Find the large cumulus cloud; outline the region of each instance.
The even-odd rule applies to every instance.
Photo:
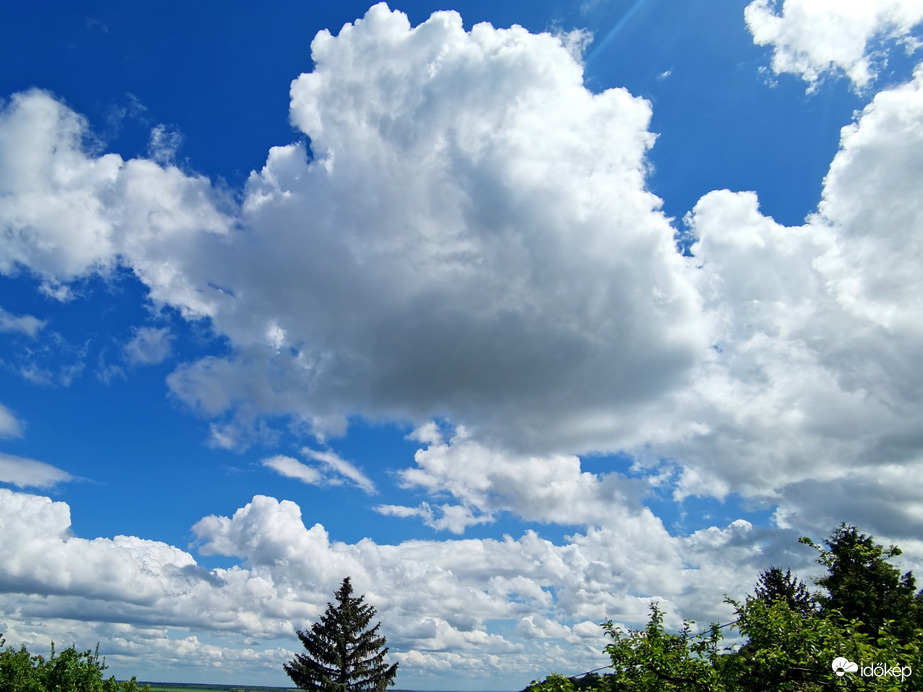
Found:
[[[786,228],[760,213],[755,194],[718,191],[702,197],[688,218],[699,241],[691,248],[702,268],[696,276],[706,307],[717,325],[715,354],[697,379],[696,410],[683,414],[703,424],[701,436],[671,442],[663,448],[686,464],[685,483],[689,492],[709,494],[731,489],[779,503],[780,517],[820,519],[805,489],[841,500],[827,505],[826,523],[847,513],[849,492],[891,498],[862,510],[864,519],[910,538],[920,531],[920,506],[889,468],[895,464],[913,479],[922,457],[917,431],[923,416],[920,373],[915,365],[923,354],[919,297],[923,292],[919,271],[923,230],[923,207],[910,189],[920,181],[923,72],[918,69],[910,82],[879,93],[852,124],[843,129],[840,149],[831,164],[819,209],[803,227]],[[788,484],[800,488],[789,495]]]
[[[645,153],[655,138],[647,131],[651,106],[620,88],[594,94],[583,87],[581,67],[561,38],[480,24],[466,33],[457,13],[441,12],[413,29],[404,15],[379,5],[334,37],[322,31],[311,45],[315,69],[292,82],[291,121],[310,138],[311,155],[302,143],[272,149],[265,167],[248,180],[243,216],[246,227],[223,282],[238,296],[215,321],[241,348],[225,361],[205,360],[177,371],[170,384],[183,399],[219,412],[238,408],[239,399],[272,407],[286,406],[320,422],[349,413],[423,420],[446,414],[512,445],[587,447],[589,438],[605,445],[632,431],[632,410],[677,386],[703,350],[704,332],[682,257],[674,251],[673,227],[658,209],[660,201],[645,189]],[[271,384],[259,393],[239,394],[254,377]]]
[[[315,69],[292,82],[291,120],[310,141],[273,148],[263,169],[250,175],[241,209],[235,213],[205,179],[165,163],[92,153],[86,121],[42,91],[16,95],[4,111],[0,217],[6,239],[0,269],[9,274],[24,266],[44,278],[48,291],[66,291],[67,281],[123,263],[147,285],[153,299],[178,307],[186,317],[207,317],[234,345],[230,356],[183,365],[169,381],[174,393],[197,409],[229,418],[214,442],[228,446],[245,437],[227,426],[246,428],[263,414],[289,414],[307,420],[319,435],[340,431],[348,414],[410,419],[420,424],[433,415],[447,415],[509,445],[583,450],[614,447],[637,433],[639,408],[683,384],[709,341],[685,259],[674,250],[674,229],[645,185],[651,105],[619,88],[593,94],[583,85],[581,65],[568,38],[480,24],[466,32],[457,13],[441,11],[416,28],[382,3],[335,37],[322,31],[311,44]]]

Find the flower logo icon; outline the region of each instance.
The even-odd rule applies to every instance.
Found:
[[[841,677],[848,672],[853,673],[858,671],[858,665],[855,663],[850,661],[844,657],[837,657],[832,663],[833,670],[837,676]]]

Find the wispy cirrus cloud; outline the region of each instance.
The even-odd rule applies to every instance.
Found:
[[[340,485],[347,483],[354,485],[370,495],[376,492],[374,483],[353,464],[343,459],[333,452],[305,448],[301,451],[306,457],[318,463],[318,465],[310,466],[291,457],[283,455],[278,455],[262,460],[261,464],[284,476],[296,479],[308,484],[317,485]]]
[[[374,483],[354,464],[329,451],[316,450],[309,448],[303,448],[302,452],[311,459],[320,463],[330,475],[330,482],[339,483],[346,481],[355,485],[367,493],[372,495],[376,492]]]
[[[319,485],[324,481],[324,476],[316,469],[306,465],[294,458],[283,455],[276,455],[260,461],[263,466],[271,469],[284,476],[295,479],[308,484]]]
[[[18,419],[12,411],[0,403],[0,437],[18,437],[22,435],[24,428],[23,422]]]
[[[136,329],[131,340],[124,345],[123,349],[124,355],[130,365],[157,365],[169,357],[172,351],[172,345],[173,337],[168,328],[141,327]]]

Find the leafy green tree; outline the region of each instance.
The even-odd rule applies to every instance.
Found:
[[[541,681],[534,681],[522,692],[576,692],[575,680],[557,673],[553,673]]]
[[[17,650],[10,647],[0,652],[0,689],[7,690],[11,692],[45,692],[37,670],[43,665],[44,661],[41,656],[33,656],[22,646]],[[0,648],[5,644],[5,640],[0,636]]]
[[[134,677],[128,681],[118,681],[113,677],[105,679],[103,674],[107,667],[100,659],[97,650],[77,651],[73,645],[56,655],[53,644],[48,660],[40,655],[31,655],[23,644],[18,650],[10,647],[0,652],[0,689],[4,692],[143,692]],[[6,643],[0,635],[0,648]],[[149,686],[142,688],[149,691]]]
[[[731,689],[725,686],[723,678],[722,651],[719,647],[722,636],[719,625],[713,624],[701,634],[692,634],[693,621],[685,621],[679,634],[668,633],[663,626],[663,613],[656,603],[651,603],[651,619],[644,630],[624,630],[609,621],[603,624],[604,631],[613,640],[605,648],[615,671],[612,677],[613,688],[642,692],[693,691],[715,692]]]
[[[923,690],[917,671],[923,670],[923,651],[918,641],[902,642],[886,626],[874,638],[861,631],[862,623],[843,619],[837,614],[814,613],[806,615],[792,608],[782,599],[772,602],[750,596],[743,604],[728,600],[735,608],[735,627],[748,641],[739,651],[721,646],[722,632],[717,623],[694,635],[688,620],[678,634],[663,629],[663,612],[652,604],[650,623],[642,630],[623,630],[608,622],[602,625],[613,641],[605,648],[612,661],[613,674],[600,679],[599,692],[819,692],[829,690],[883,690],[906,692]],[[899,675],[835,675],[831,663],[840,656],[863,665],[883,664],[886,669],[899,669]],[[555,675],[540,683],[534,683],[528,692],[575,692],[573,680]]]
[[[741,691],[782,690],[814,691],[831,684],[831,661],[846,650],[842,646],[844,636],[836,622],[815,612],[807,615],[792,607],[783,599],[772,601],[759,598],[749,598],[742,604],[733,602],[737,618],[736,627],[747,640],[746,644],[728,658],[727,669]]]
[[[854,690],[920,690],[920,680],[909,675],[900,679],[892,676],[868,677],[852,674],[839,677],[832,673],[832,662],[839,657],[865,664],[886,664],[889,668],[898,667],[907,671],[920,670],[921,650],[916,642],[901,642],[886,626],[873,637],[865,633],[862,622],[844,619],[837,613],[816,612],[807,616],[780,600],[772,603],[756,598],[749,598],[742,604],[730,601],[735,607],[737,618],[736,627],[747,640],[747,644],[725,660],[726,679],[733,681],[732,689],[744,692],[760,692],[767,690],[810,692],[833,689]]]
[[[329,603],[326,611],[319,622],[313,624],[308,631],[297,631],[298,636],[306,650],[306,654],[297,654],[293,660],[282,667],[299,688],[316,692],[384,692],[393,682],[399,664],[387,665],[384,660],[388,650],[385,637],[378,634],[380,622],[370,628],[369,624],[376,613],[374,606],[364,603],[364,596],[354,597],[350,578],[346,577],[335,595],[336,605]]]
[[[814,581],[827,592],[818,596],[821,609],[826,612],[836,611],[846,620],[856,620],[862,623],[862,631],[874,637],[889,621],[893,621],[891,631],[905,642],[914,636],[915,631],[923,626],[923,611],[920,594],[915,594],[915,579],[910,571],[902,575],[888,560],[901,554],[901,550],[893,545],[886,549],[875,542],[873,537],[859,533],[856,527],[843,523],[825,540],[826,548],[816,544],[809,538],[803,537],[800,541],[816,549],[819,553],[817,561],[827,569],[827,574]]]
[[[528,687],[521,692],[609,692],[615,689],[612,675],[599,675],[595,670],[573,677],[567,677],[554,672],[542,681],[532,681]]]

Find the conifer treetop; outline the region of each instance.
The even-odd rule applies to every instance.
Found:
[[[336,604],[330,603],[320,620],[305,631],[298,630],[297,634],[305,649],[305,654],[297,654],[293,660],[282,667],[299,688],[316,692],[383,692],[393,682],[399,664],[388,665],[384,660],[388,650],[385,637],[379,634],[380,622],[369,628],[369,624],[377,612],[373,606],[364,602],[364,596],[354,597],[350,577],[345,577],[335,596]]]

